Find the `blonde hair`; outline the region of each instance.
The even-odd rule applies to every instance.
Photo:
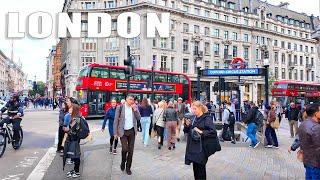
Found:
[[[158,107],[164,109],[165,109],[166,105],[165,102],[161,101],[158,103]]]
[[[174,108],[174,103],[171,101],[169,101],[167,105],[167,107],[171,107]]]
[[[208,112],[208,108],[201,102],[200,101],[196,101],[192,103],[192,106],[194,106],[198,108],[200,108],[203,113],[207,113]]]

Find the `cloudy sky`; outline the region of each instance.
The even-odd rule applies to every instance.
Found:
[[[46,57],[48,56],[49,50],[57,41],[53,35],[52,37],[45,39],[40,40],[27,37],[22,39],[14,39],[14,60],[18,61],[20,59],[23,65],[23,69],[28,75],[28,79],[34,79],[34,75],[39,80],[45,81],[46,77]],[[48,12],[54,17],[56,13],[61,12],[64,0],[11,0],[5,2],[0,8],[0,50],[3,51],[10,59],[11,53],[11,47],[12,39],[5,38],[6,16],[6,12],[19,12],[21,17],[20,21],[26,19],[27,15],[33,12],[41,11]],[[308,15],[313,14],[317,17],[320,13],[319,6],[319,0],[282,0],[290,3],[289,9],[299,12],[304,12],[308,14]],[[279,4],[280,0],[266,0],[270,3],[275,5]]]

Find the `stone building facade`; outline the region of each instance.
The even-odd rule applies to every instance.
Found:
[[[269,51],[270,76],[277,80],[285,80],[302,81],[310,83],[316,82],[319,75],[319,51],[318,47],[319,39],[310,37],[319,23],[319,17],[310,16],[292,11],[288,9],[288,3],[282,3],[278,5],[273,5],[257,0],[135,0],[92,0],[65,0],[62,12],[82,12],[82,38],[69,38],[63,39],[62,62],[62,67],[64,74],[65,91],[66,96],[76,96],[75,86],[78,73],[82,66],[92,63],[108,64],[121,66],[126,55],[126,45],[130,45],[135,58],[135,67],[147,68],[151,69],[153,59],[157,59],[155,67],[158,70],[185,73],[189,75],[192,81],[193,98],[196,93],[195,83],[197,74],[195,49],[198,48],[202,55],[202,68],[229,68],[229,64],[233,57],[243,57],[248,63],[248,67],[263,67],[263,51]],[[106,12],[112,16],[112,35],[107,38],[86,38],[88,26],[87,17],[87,12]],[[146,38],[146,15],[149,11],[159,13],[170,12],[170,38]],[[121,13],[130,11],[141,15],[140,36],[132,39],[125,39],[118,36],[116,31],[117,27],[117,16]],[[264,77],[243,77],[244,85],[240,88],[242,98],[256,102],[264,98]],[[217,92],[211,91],[218,78],[201,77],[201,98],[216,101]],[[226,82],[236,82],[238,78],[226,78]],[[225,92],[226,96],[230,97],[230,92]]]

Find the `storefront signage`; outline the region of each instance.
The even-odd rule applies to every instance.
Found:
[[[203,70],[203,75],[206,76],[249,76],[262,75],[262,71],[263,72],[261,68],[249,68],[245,69],[207,69]]]

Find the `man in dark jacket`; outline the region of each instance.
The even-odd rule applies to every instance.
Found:
[[[290,107],[288,111],[287,110],[287,115],[289,122],[290,132],[292,139],[297,133],[298,127],[299,111],[297,107],[296,109],[296,105],[294,103],[290,103]]]
[[[250,104],[251,107],[248,113],[248,115],[244,121],[245,124],[247,124],[247,133],[248,139],[249,137],[251,141],[251,145],[249,147],[257,148],[260,143],[257,139],[256,136],[257,128],[258,128],[255,117],[256,117],[256,115],[259,110],[257,106],[252,102]]]
[[[320,179],[320,123],[319,125],[320,118],[320,105],[318,104],[312,104],[307,107],[307,108],[306,112],[309,118],[301,123],[298,132],[301,144],[301,147],[300,147],[303,152],[303,160],[304,166],[306,170],[306,179]]]

